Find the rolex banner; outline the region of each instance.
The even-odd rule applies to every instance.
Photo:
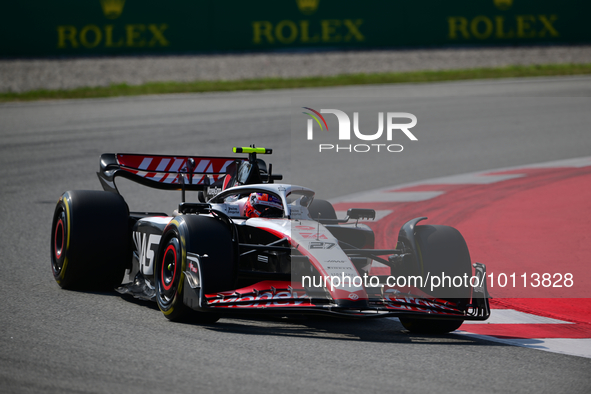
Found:
[[[537,43],[579,43],[591,41],[591,31],[587,24],[591,9],[591,3],[577,0],[408,0],[259,0],[255,1],[233,0],[74,0],[30,0],[4,3],[4,21],[0,26],[0,56],[7,57],[148,54],[172,54],[226,51],[260,51],[311,48],[359,48],[472,45],[525,45]]]

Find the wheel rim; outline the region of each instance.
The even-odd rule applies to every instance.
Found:
[[[177,249],[175,243],[175,238],[173,238],[165,249],[161,264],[158,281],[159,290],[161,301],[165,304],[171,303],[177,291],[178,283],[177,285],[179,273],[177,272],[181,268],[179,264]]]
[[[54,229],[52,247],[52,267],[55,275],[59,275],[63,267],[64,262],[66,253],[66,221],[65,212],[62,208],[57,215],[56,222]]]
[[[60,259],[63,252],[64,240],[64,229],[63,220],[60,218],[56,226],[55,234],[54,239],[54,246],[55,256],[58,261]]]

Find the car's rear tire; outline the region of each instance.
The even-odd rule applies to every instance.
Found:
[[[308,207],[309,214],[312,219],[338,219],[334,208],[331,203],[325,200],[315,198],[312,202]]]
[[[208,312],[197,312],[192,310],[183,303],[183,287],[185,272],[187,268],[186,253],[191,252],[201,256],[208,255],[200,259],[200,279],[204,294],[209,294],[234,289],[236,277],[236,246],[233,240],[232,232],[228,225],[215,218],[196,215],[183,215],[173,221],[163,237],[155,267],[156,300],[160,309],[169,320],[176,321],[190,321],[200,323],[213,323],[219,319],[218,315]]]
[[[440,277],[444,274],[452,278],[458,276],[462,277],[466,274],[469,278],[472,274],[471,261],[465,240],[458,230],[452,227],[435,225],[416,226],[415,235],[418,250],[417,263],[424,278],[429,273],[431,277],[436,276]],[[444,334],[458,329],[462,324],[464,320],[422,319],[401,317],[400,321],[405,328],[411,332],[425,334]],[[452,302],[463,310],[470,301],[471,293],[471,288],[461,286],[442,289],[438,292],[430,292],[426,285],[422,290],[432,296]]]
[[[62,288],[83,290],[112,289],[121,283],[125,270],[131,262],[131,234],[129,228],[129,211],[124,199],[118,194],[101,191],[79,191],[65,192],[57,203],[52,223],[51,238],[51,266],[54,279]]]

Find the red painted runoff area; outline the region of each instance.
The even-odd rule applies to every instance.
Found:
[[[440,224],[456,227],[466,239],[473,262],[485,263],[487,267],[489,292],[493,298],[491,305],[493,309],[508,309],[559,320],[566,324],[479,324],[463,325],[462,329],[473,333],[501,338],[591,338],[591,215],[591,166],[577,167],[527,168],[467,175],[464,184],[461,175],[451,181],[443,179],[408,187],[377,191],[374,203],[370,192],[362,202],[340,202],[334,205],[338,212],[354,207],[390,211],[387,216],[375,222],[365,222],[376,232],[376,248],[387,248],[395,244],[400,225],[413,218],[426,215],[429,219],[419,224]],[[416,193],[416,201],[402,201],[410,194]],[[430,197],[426,193],[441,192]],[[487,177],[495,181],[481,181]]]

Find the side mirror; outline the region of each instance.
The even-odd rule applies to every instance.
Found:
[[[375,210],[371,209],[366,209],[352,208],[347,211],[347,215],[348,219],[358,220],[361,219],[367,219],[374,220],[376,215]]]

